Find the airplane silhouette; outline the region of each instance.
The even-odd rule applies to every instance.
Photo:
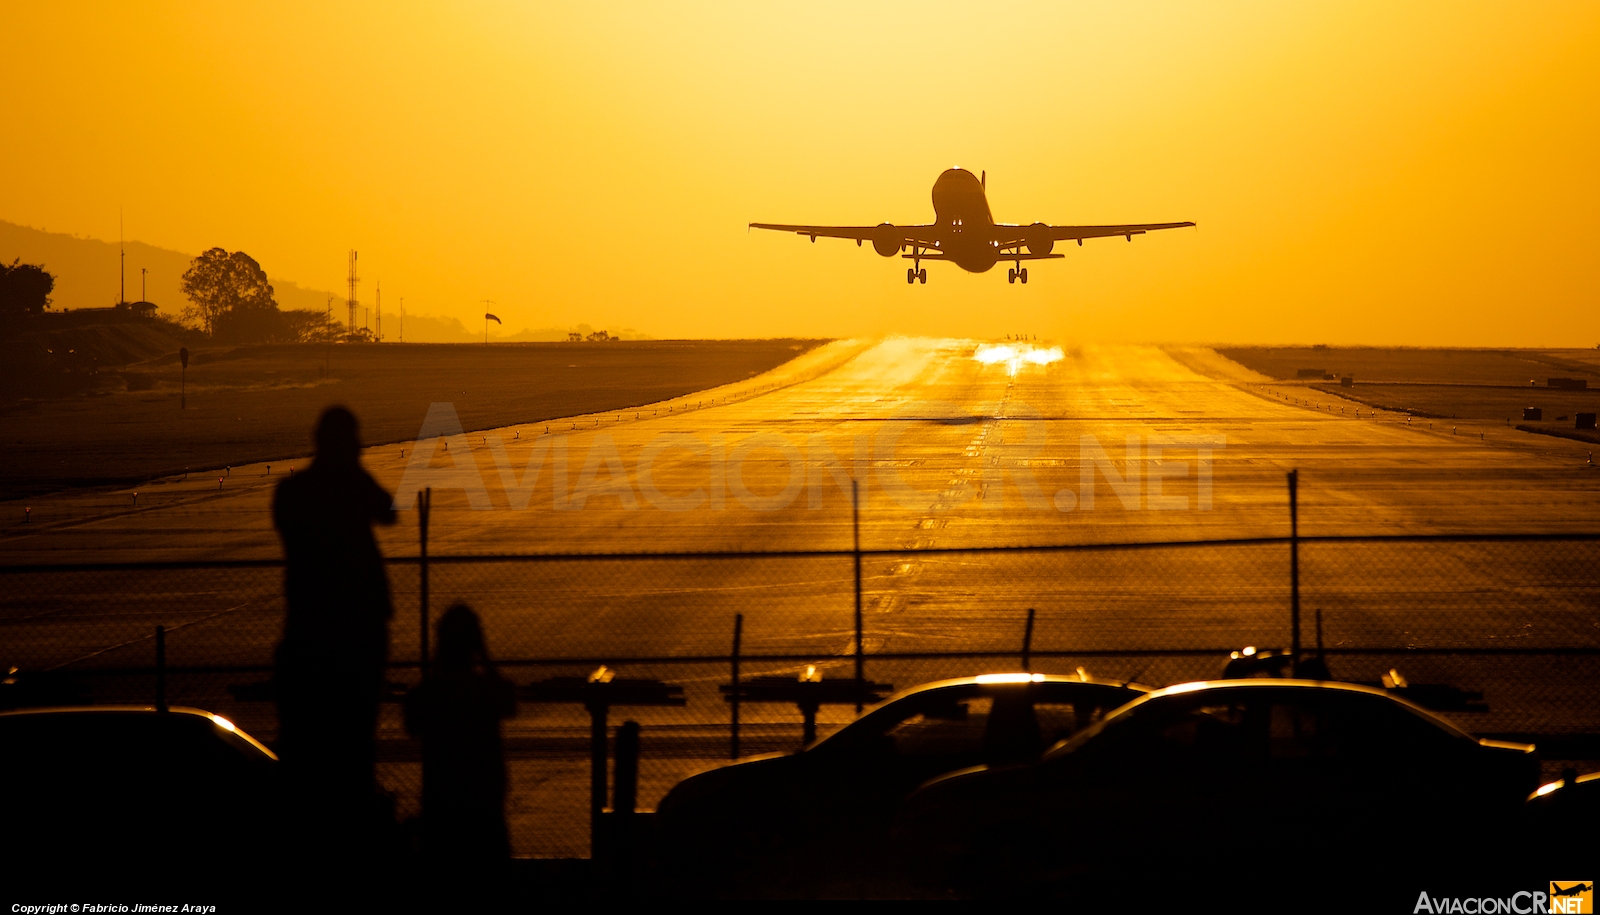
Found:
[[[1551,895],[1557,897],[1568,897],[1577,896],[1592,891],[1593,884],[1584,884],[1580,882],[1572,887],[1563,890],[1557,882],[1551,882],[1552,890]]]
[[[885,257],[899,255],[914,262],[907,272],[907,283],[926,283],[926,270],[919,265],[922,260],[951,262],[969,272],[984,273],[1001,261],[1014,261],[1016,266],[1008,269],[1008,282],[1028,282],[1028,272],[1022,261],[1063,258],[1062,254],[1051,253],[1057,240],[1076,240],[1080,246],[1086,238],[1125,236],[1130,243],[1133,236],[1154,230],[1195,226],[1194,222],[1088,226],[1055,226],[1037,222],[1030,225],[995,224],[986,199],[986,172],[977,177],[959,167],[943,171],[933,186],[932,197],[937,223],[925,225],[897,226],[886,222],[875,226],[821,226],[751,223],[749,227],[794,232],[815,241],[818,237],[854,239],[859,247],[863,241],[871,241],[876,252]]]

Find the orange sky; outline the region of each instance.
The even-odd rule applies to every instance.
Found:
[[[933,3],[532,4],[528,3],[18,4],[8,10],[0,78],[7,87],[0,166],[0,219],[114,240],[121,205],[130,237],[179,250],[246,249],[275,276],[342,291],[347,249],[360,249],[365,293],[381,278],[386,307],[404,295],[408,311],[480,320],[485,297],[509,330],[584,322],[665,336],[1036,333],[1066,339],[1594,346],[1600,335],[1600,3]],[[1066,260],[1033,266],[1028,287],[932,264],[927,286],[907,286],[903,266],[850,243],[745,231],[750,220],[832,223],[927,222],[933,178],[949,165],[988,170],[991,205],[1000,221],[1100,222],[1194,220],[1200,227],[1066,247]]]

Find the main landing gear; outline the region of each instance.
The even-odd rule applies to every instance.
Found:
[[[1008,268],[1008,283],[1015,283],[1019,281],[1025,285],[1028,281],[1028,273],[1027,268],[1022,268]]]
[[[926,268],[907,268],[907,284],[918,283],[926,284],[927,278]]]

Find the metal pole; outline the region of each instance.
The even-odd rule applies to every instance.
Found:
[[[1035,615],[1035,608],[1028,608],[1021,658],[1023,671],[1027,672],[1031,670],[1030,662],[1031,658],[1031,643],[1034,631]]]
[[[420,610],[419,614],[420,632],[419,666],[420,674],[423,679],[427,678],[429,666],[429,574],[428,551],[428,532],[431,509],[431,486],[422,491],[419,503],[420,515],[420,560],[419,564],[420,580]]]
[[[606,858],[613,868],[612,874],[626,884],[635,877],[636,822],[635,813],[637,794],[640,724],[630,720],[623,723],[619,728],[614,747],[615,760],[612,811],[607,827]]]
[[[327,309],[327,317],[325,323],[325,330],[327,334],[325,341],[325,357],[324,376],[328,375],[331,367],[331,345],[335,334],[333,330],[333,324],[331,314],[331,305],[333,298],[330,294],[328,298]]]
[[[731,678],[732,690],[730,694],[731,714],[730,749],[730,759],[737,759],[740,753],[740,661],[743,615],[736,613],[731,660]]]
[[[1299,582],[1297,504],[1297,470],[1290,470],[1287,475],[1291,529],[1290,543],[1291,547],[1291,644],[1290,655],[1292,664],[1298,665],[1301,644],[1300,639],[1300,603]]]
[[[637,797],[638,765],[640,746],[640,724],[630,720],[624,722],[619,729],[615,748],[616,764],[613,776],[614,787],[612,808],[615,814],[630,814],[635,812]]]
[[[168,709],[166,694],[165,671],[165,627],[157,624],[155,638],[156,662],[156,705],[158,713],[166,713]]]
[[[862,700],[865,680],[864,675],[864,655],[862,589],[862,562],[859,521],[859,483],[852,479],[852,508],[854,555],[854,580],[855,592],[854,615],[855,645],[855,684],[857,700],[855,708],[858,715],[865,708]]]
[[[603,816],[607,783],[607,730],[608,704],[597,699],[589,705],[591,720],[591,797],[590,801],[591,857],[598,858],[604,855]]]

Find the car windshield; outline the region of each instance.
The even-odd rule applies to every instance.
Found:
[[[937,703],[892,725],[885,732],[900,756],[943,756],[981,752],[994,703],[992,697],[978,696],[959,702]]]

